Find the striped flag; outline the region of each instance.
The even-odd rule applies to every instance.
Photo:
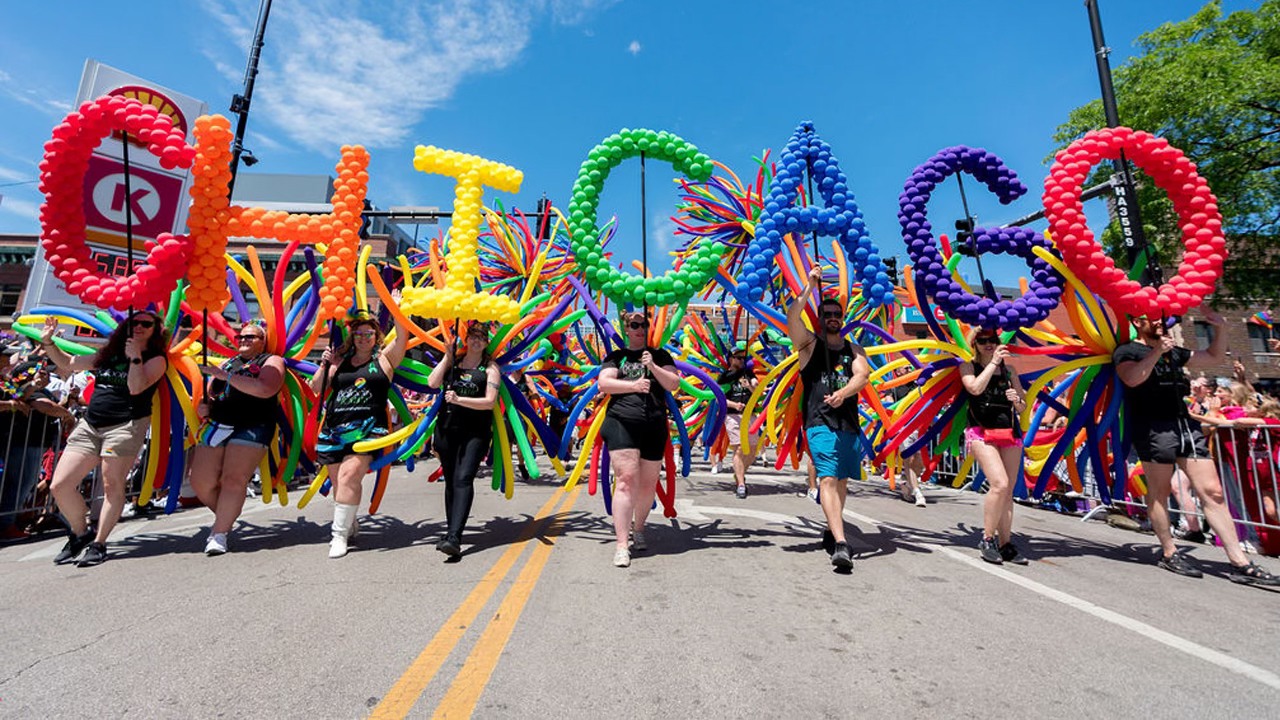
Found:
[[[1270,330],[1273,328],[1273,321],[1270,315],[1265,311],[1259,311],[1249,318],[1250,323],[1264,327]]]

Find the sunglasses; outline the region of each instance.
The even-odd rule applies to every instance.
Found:
[[[357,331],[352,334],[356,337],[365,338],[376,337],[376,332],[372,330],[366,330],[362,331]]]
[[[149,319],[134,319],[130,321],[131,327],[150,328],[154,327],[156,321]]]
[[[825,319],[838,319],[842,317],[844,313],[841,311],[823,311],[821,316]]]
[[[991,336],[989,337],[980,337],[975,339],[975,344],[998,344],[999,341],[997,337]]]
[[[242,333],[235,336],[238,341],[265,340],[265,336],[254,333]]]
[[[640,329],[647,328],[649,324],[647,321],[630,321],[627,326],[631,329]]]

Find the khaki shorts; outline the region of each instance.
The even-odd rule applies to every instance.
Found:
[[[99,429],[82,420],[76,424],[67,441],[65,450],[72,450],[82,454],[98,457],[114,457],[135,459],[144,444],[147,430],[150,424],[150,418],[141,418],[128,422]]]
[[[725,419],[725,430],[728,436],[728,443],[729,447],[738,447],[740,443],[740,430],[741,414],[729,413]],[[746,449],[748,455],[757,447],[758,435],[753,433],[749,437],[749,441],[750,447]]]

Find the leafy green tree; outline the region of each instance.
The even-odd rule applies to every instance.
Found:
[[[1228,240],[1229,258],[1218,293],[1225,304],[1243,305],[1280,296],[1280,0],[1265,0],[1257,8],[1223,15],[1220,0],[1213,0],[1185,21],[1167,23],[1139,37],[1135,43],[1140,52],[1113,73],[1121,123],[1160,135],[1185,152],[1197,165],[1218,198]],[[1145,233],[1168,277],[1182,249],[1176,215],[1164,193],[1139,171],[1139,200]],[[1102,104],[1099,99],[1072,111],[1053,139],[1063,147],[1090,130],[1106,126]],[[1118,262],[1123,262],[1119,224],[1114,223],[1103,232],[1101,242]],[[1109,164],[1096,169],[1092,182],[1101,182],[1113,173]]]

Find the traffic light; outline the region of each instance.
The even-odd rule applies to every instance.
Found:
[[[888,257],[883,259],[883,263],[889,276],[891,283],[895,286],[899,286],[898,267],[898,262],[896,257]]]
[[[976,242],[974,241],[973,234],[975,227],[975,222],[973,217],[955,220],[956,238],[956,252],[963,256],[976,257]]]

